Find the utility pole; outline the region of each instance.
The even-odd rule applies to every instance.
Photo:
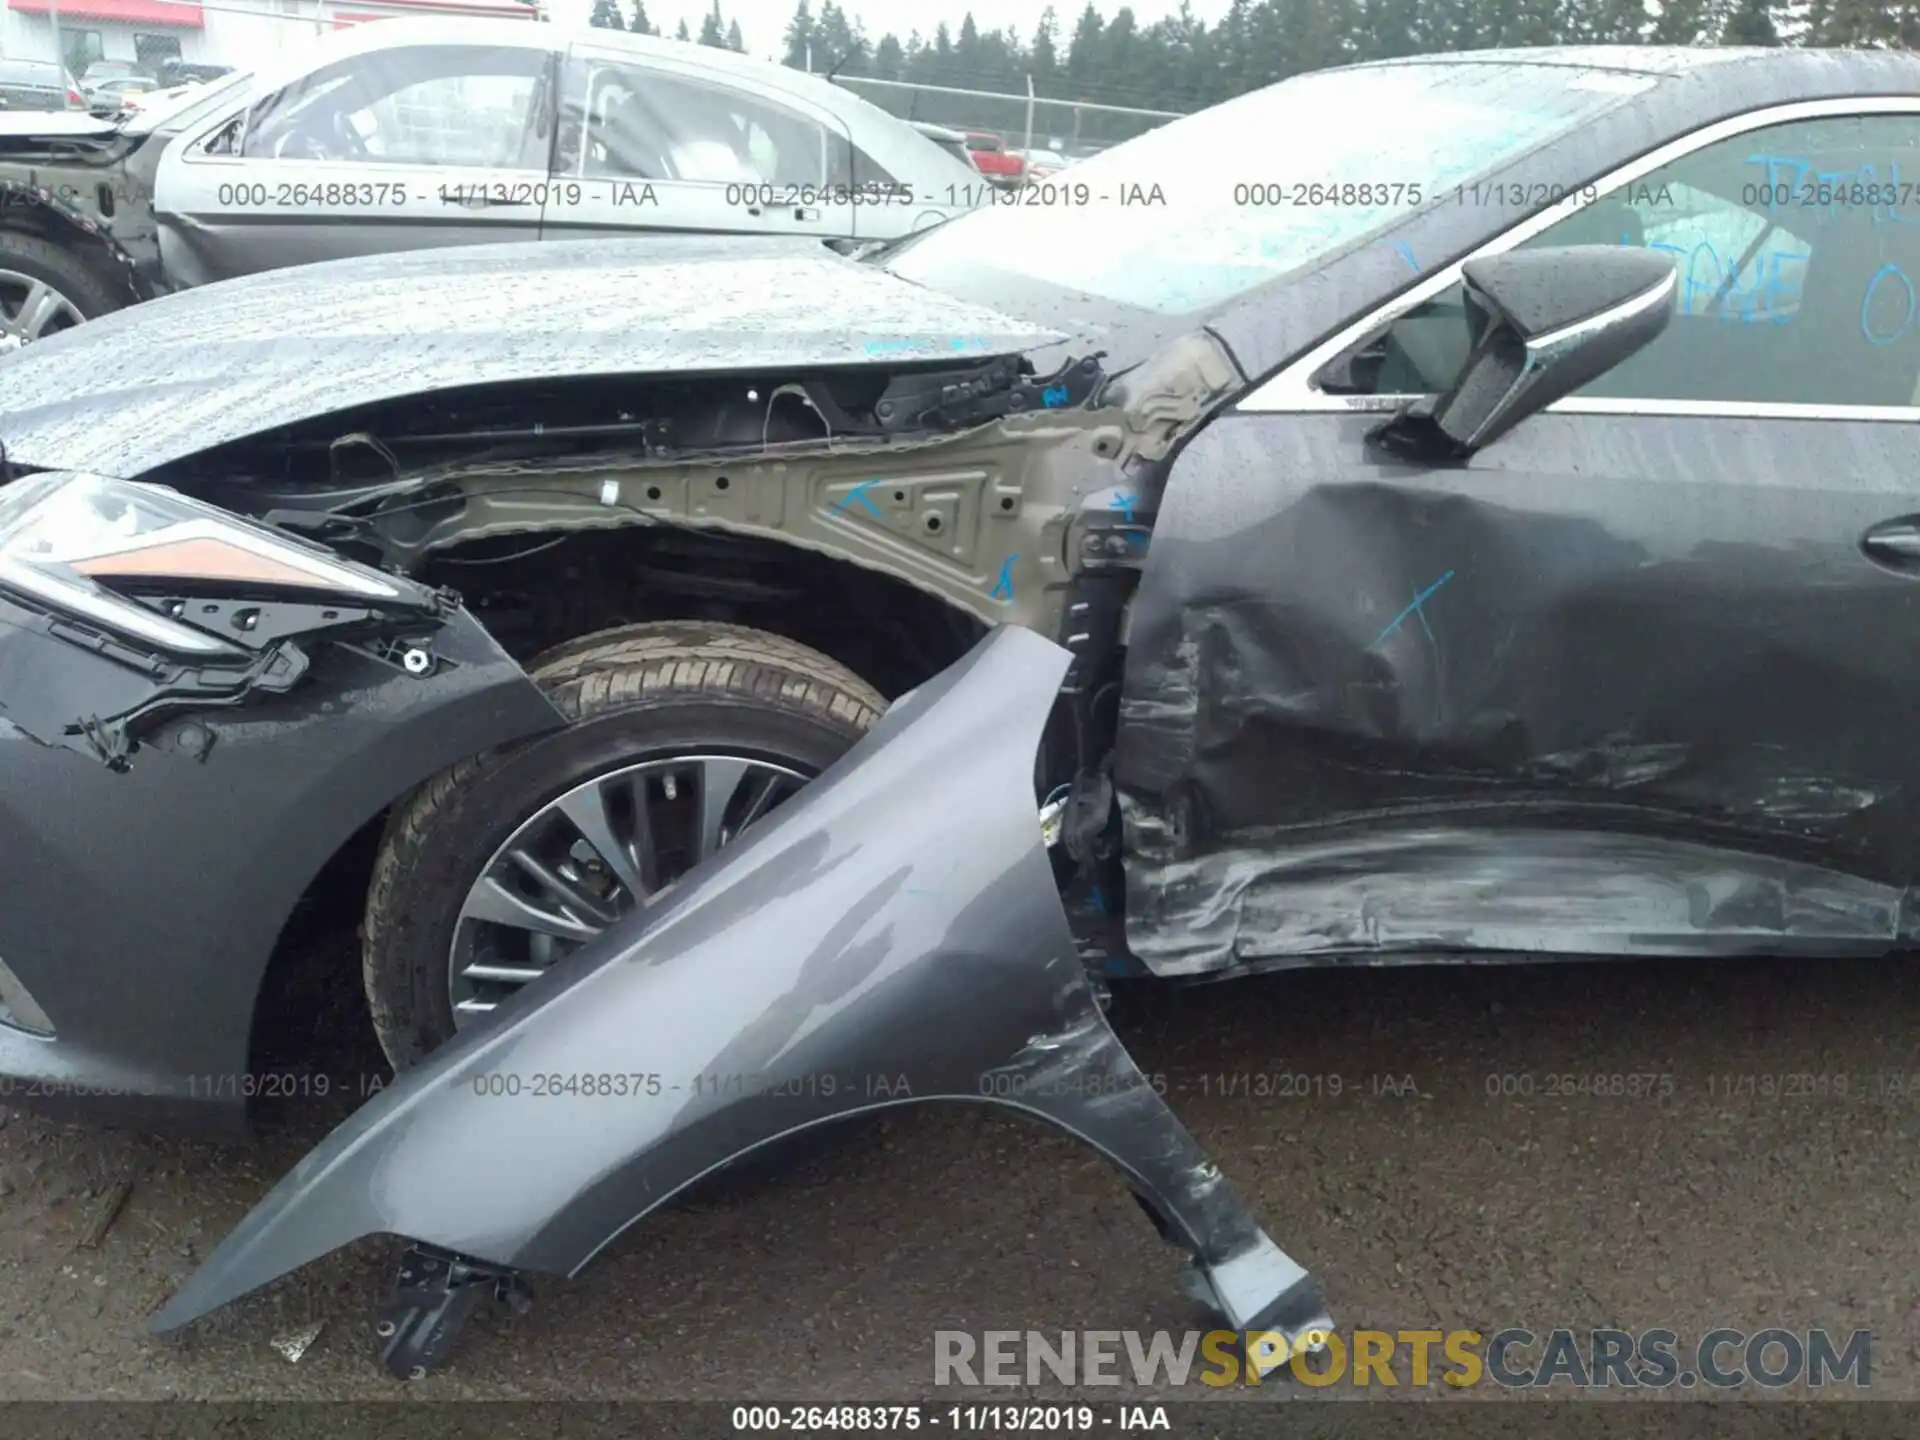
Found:
[[[71,108],[71,99],[59,20],[58,0],[49,0],[49,17],[55,53],[54,57],[62,89],[62,109]]]

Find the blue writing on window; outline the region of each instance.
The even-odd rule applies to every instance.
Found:
[[[1869,281],[1862,298],[1860,313],[1861,334],[1868,344],[1877,347],[1891,346],[1911,330],[1920,298],[1910,277],[1897,265],[1889,263],[1879,267]]]
[[[1874,163],[1864,163],[1849,169],[1832,171],[1816,169],[1811,158],[1760,154],[1747,157],[1746,164],[1762,168],[1768,190],[1763,197],[1767,211],[1788,210],[1805,215],[1823,215],[1830,218],[1843,208],[1868,210],[1874,226],[1911,223],[1912,217],[1906,213],[1901,201],[1912,193],[1903,191],[1899,160],[1888,160],[1884,178]]]
[[[1733,323],[1787,323],[1792,320],[1811,255],[1807,252],[1771,251],[1754,258],[1744,276],[1730,274],[1737,258],[1730,262],[1710,241],[1703,240],[1690,247],[1650,241],[1647,248],[1674,255],[1682,282],[1681,313],[1691,315],[1705,314],[1725,288],[1719,311],[1722,318]]]

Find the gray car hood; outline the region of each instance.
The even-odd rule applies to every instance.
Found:
[[[169,296],[66,331],[0,359],[0,437],[12,462],[133,478],[187,456],[286,424],[375,402],[455,387],[578,376],[782,370],[976,359],[1020,353],[1062,337],[839,256],[815,241],[640,236],[632,239],[492,245],[391,254],[269,272]]]
[[[97,117],[86,111],[9,111],[0,111],[0,137],[23,136],[58,138],[105,139],[120,133],[121,126],[112,119]]]

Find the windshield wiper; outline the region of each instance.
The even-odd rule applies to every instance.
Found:
[[[874,263],[897,256],[912,244],[950,223],[957,217],[949,215],[926,227],[884,241],[874,242],[871,248],[864,248],[855,252],[851,258],[861,263]]]

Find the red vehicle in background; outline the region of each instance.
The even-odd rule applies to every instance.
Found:
[[[1002,138],[989,132],[965,132],[965,143],[976,168],[994,183],[1016,186],[1024,182],[1026,175],[1026,162],[1022,157],[1006,152]]]

